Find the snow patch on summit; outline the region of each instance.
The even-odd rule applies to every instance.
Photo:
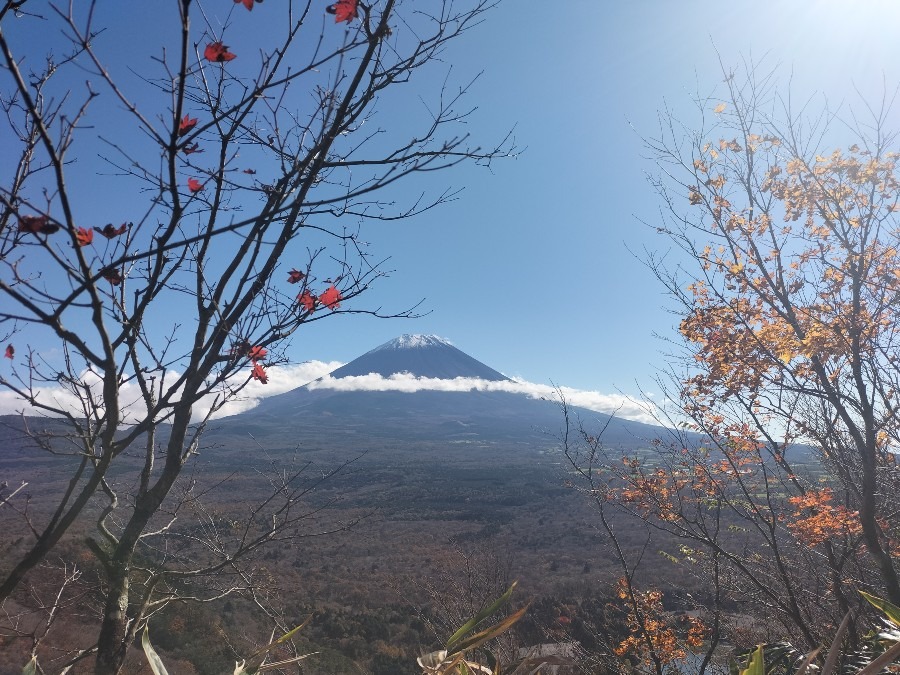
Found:
[[[450,341],[436,335],[412,334],[404,334],[380,346],[372,351],[378,351],[384,349],[410,349],[423,348],[435,346],[453,346]]]

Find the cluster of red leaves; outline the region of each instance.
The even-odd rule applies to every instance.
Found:
[[[860,533],[862,528],[857,511],[851,511],[844,505],[832,505],[833,495],[831,488],[824,488],[820,490],[809,490],[803,496],[792,497],[788,500],[795,508],[792,521],[786,525],[801,541],[810,546],[815,546],[837,535],[852,535]]]
[[[336,4],[331,5],[326,8],[326,12],[335,16],[335,23],[339,23],[343,21],[349,23],[358,16],[357,8],[358,0],[337,0]]]
[[[95,227],[91,230],[80,226],[75,229],[76,244],[80,247],[86,246],[92,243],[95,230],[108,239],[112,239],[126,232],[131,223],[124,223],[118,227],[108,223],[103,228]],[[60,226],[49,221],[49,216],[22,216],[19,220],[19,232],[25,232],[45,234],[52,234],[60,230]]]
[[[267,350],[260,346],[251,346],[248,352],[248,355],[253,365],[251,375],[252,379],[260,381],[263,384],[267,384],[268,381],[266,372],[259,362],[265,358],[267,354]]]
[[[339,308],[343,297],[339,289],[332,285],[325,290],[321,295],[315,296],[307,288],[297,295],[297,302],[308,312],[313,312],[317,304],[321,304],[329,309],[333,311]]]
[[[342,297],[341,292],[332,284],[318,298],[305,288],[297,297],[298,303],[308,312],[313,312],[318,302],[333,311],[339,308]],[[335,4],[328,7],[325,11],[335,15],[335,23],[351,21],[358,16],[358,0],[338,0]],[[260,362],[268,352],[261,347],[251,347],[245,345],[240,348],[249,357],[254,366],[250,376],[266,385],[267,376]],[[237,55],[227,50],[228,46],[219,41],[206,44],[203,57],[210,62],[225,63],[234,59]],[[185,114],[179,124],[178,133],[179,137],[186,135],[197,125],[197,119]],[[293,268],[288,274],[288,283],[294,284],[303,281],[307,274]],[[198,193],[205,188],[197,178],[188,178],[187,186],[191,193]],[[242,4],[248,11],[252,11],[254,4],[263,0],[234,0],[234,4]],[[202,151],[196,142],[181,149],[186,155]],[[253,169],[245,169],[244,173],[252,176],[257,172]]]
[[[48,216],[21,216],[19,219],[18,232],[25,232],[45,234],[49,235],[57,232],[61,227],[51,222]]]
[[[680,642],[673,626],[666,617],[662,602],[663,594],[658,590],[641,591],[634,589],[626,578],[619,578],[617,585],[617,596],[626,606],[626,623],[630,634],[613,650],[619,657],[630,653],[638,658],[644,663],[650,663],[651,649],[662,663],[666,664],[685,658],[686,652]],[[700,647],[709,631],[708,627],[698,618],[686,617],[683,622],[687,630],[682,644],[693,648]]]
[[[679,489],[684,485],[679,481],[675,481],[670,473],[661,468],[645,470],[638,459],[623,457],[623,462],[630,471],[624,478],[624,484],[619,491],[619,497],[623,503],[632,505],[645,517],[652,515],[666,521],[672,521],[677,519],[676,501]]]
[[[12,359],[14,358],[15,352],[14,346],[12,344],[8,344],[6,347],[4,355],[5,358]]]
[[[204,54],[204,58],[212,62],[221,63],[228,62],[236,58],[236,54],[229,52],[228,47],[221,42],[212,42],[205,47]]]
[[[229,352],[231,358],[249,358],[252,364],[251,378],[265,384],[269,381],[265,370],[260,362],[264,360],[268,353],[267,349],[258,345],[252,345],[248,340],[244,340],[232,346]]]

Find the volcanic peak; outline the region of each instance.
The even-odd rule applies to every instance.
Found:
[[[399,373],[404,373],[417,377],[442,379],[473,378],[494,381],[508,380],[503,374],[487,366],[453,346],[449,341],[434,335],[405,334],[393,339],[379,346],[331,373],[330,376],[335,379],[353,376],[359,377],[374,374],[387,378]]]
[[[436,346],[453,346],[451,342],[443,338],[436,335],[412,334],[404,334],[377,347],[370,352],[376,352],[381,350],[398,349],[411,349],[424,348]]]

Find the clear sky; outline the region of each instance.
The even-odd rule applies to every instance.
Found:
[[[644,159],[641,136],[654,134],[658,110],[666,104],[689,124],[696,116],[691,96],[718,91],[723,78],[718,59],[730,68],[751,57],[779,69],[779,80],[801,99],[819,93],[833,103],[860,104],[855,90],[876,99],[900,85],[900,42],[895,38],[900,14],[899,2],[629,0],[618,1],[574,0],[563,4],[508,0],[446,57],[457,72],[484,72],[471,91],[471,101],[480,108],[470,124],[473,134],[491,139],[513,124],[517,141],[525,149],[517,159],[496,163],[492,174],[472,168],[434,177],[465,189],[458,202],[413,220],[385,227],[369,238],[391,258],[395,273],[370,297],[398,307],[423,297],[430,314],[417,320],[384,322],[354,317],[318,324],[295,341],[295,357],[345,361],[401,332],[436,333],[500,371],[540,383],[554,382],[587,390],[634,392],[636,379],[651,389],[655,370],[664,365],[666,345],[652,334],[674,335],[678,319],[668,312],[662,289],[639,260],[642,249],[665,250],[666,241],[643,223],[657,221],[660,204],[644,176],[654,166]]]
[[[678,318],[668,312],[662,289],[641,262],[642,250],[664,250],[668,244],[654,230],[661,204],[644,177],[655,168],[645,157],[641,137],[654,135],[658,110],[665,105],[689,125],[697,116],[691,97],[720,91],[723,76],[719,60],[729,69],[749,58],[778,69],[780,83],[799,101],[815,95],[852,105],[893,93],[898,84],[900,2],[733,0],[728,3],[692,0],[571,0],[565,3],[505,0],[395,100],[388,93],[381,105],[383,124],[414,125],[427,114],[417,95],[426,100],[450,67],[456,83],[481,74],[469,91],[468,103],[477,107],[467,126],[472,135],[488,144],[512,129],[522,153],[491,168],[461,167],[410,183],[408,190],[464,188],[457,201],[407,221],[367,225],[363,237],[394,272],[359,300],[358,306],[400,311],[419,302],[424,317],[406,320],[382,320],[356,315],[339,316],[299,330],[287,354],[295,361],[345,362],[402,333],[437,334],[501,372],[540,384],[554,383],[603,393],[653,391],[655,372],[665,365],[666,343],[653,335],[674,336]],[[124,47],[152,36],[154,18],[145,3],[119,5],[123,21],[139,7],[146,25],[139,33],[114,32]],[[280,0],[268,0],[252,14],[259,16]],[[123,220],[104,213],[97,220]]]

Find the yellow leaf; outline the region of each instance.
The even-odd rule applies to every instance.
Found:
[[[724,103],[719,103],[714,109],[714,113],[719,114],[723,112],[726,108],[726,104]]]

